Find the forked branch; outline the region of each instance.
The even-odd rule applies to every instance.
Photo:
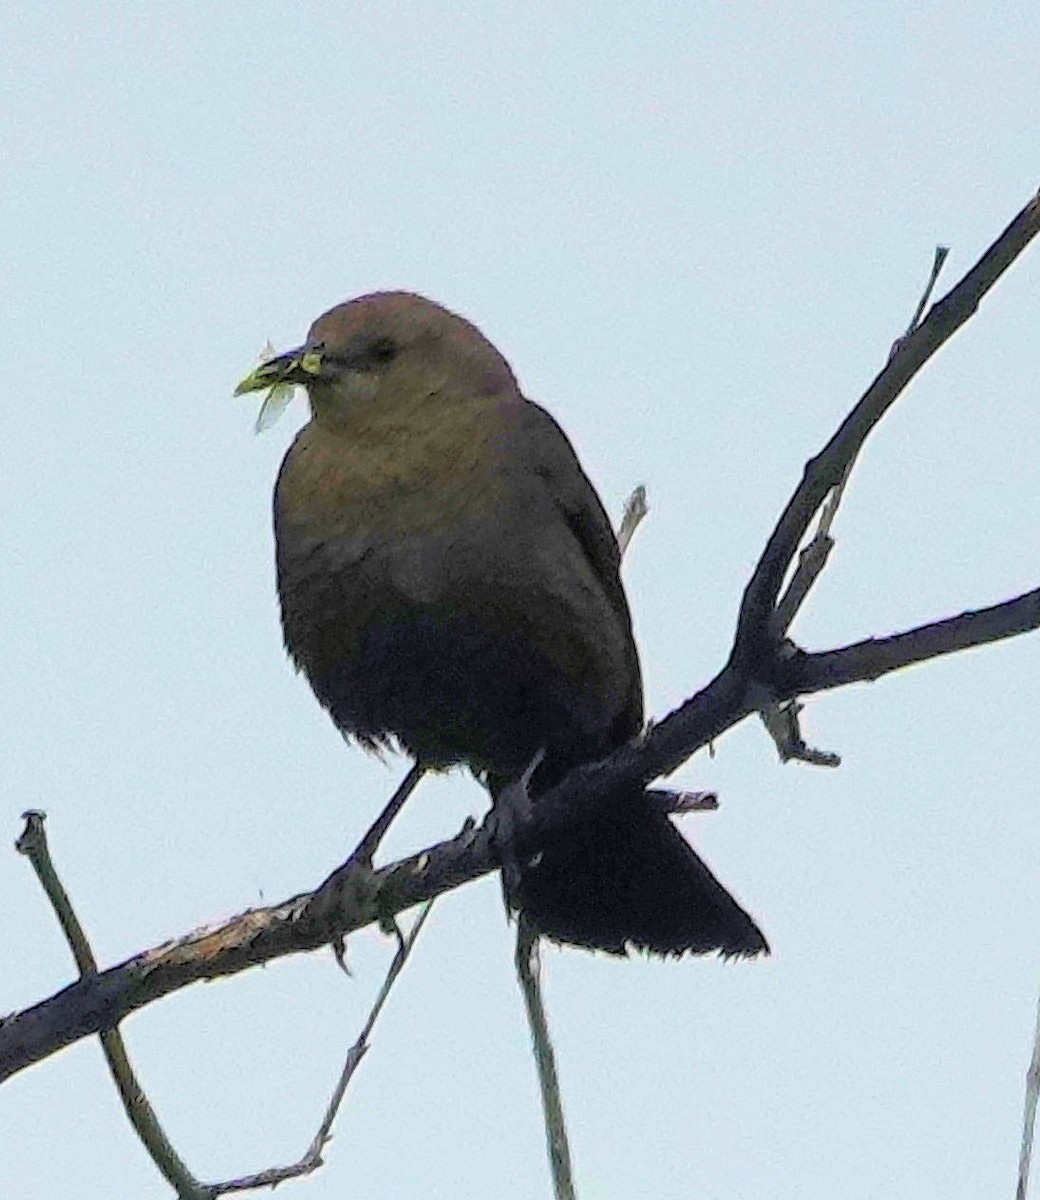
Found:
[[[647,784],[670,771],[761,706],[763,693],[774,703],[886,674],[917,662],[1040,627],[1040,588],[991,607],[932,622],[901,634],[808,654],[784,640],[781,588],[817,511],[846,475],[865,439],[919,370],[974,313],[982,299],[1040,229],[1040,201],[1034,197],[966,276],[896,345],[886,366],[820,453],[811,460],[770,537],[742,599],[733,649],[727,664],[707,686],[653,727],[641,741],[622,747],[605,761],[580,768],[540,799],[534,817],[532,836],[546,835],[576,817],[594,821],[598,796],[623,784]],[[298,896],[159,946],[106,971],[86,976],[56,995],[0,1023],[0,1081],[78,1039],[112,1027],[127,1014],[192,982],[235,973],[283,955],[316,949],[363,926],[430,899],[498,867],[488,836],[468,827],[455,837],[374,873],[366,867],[337,874],[314,905],[315,893]]]

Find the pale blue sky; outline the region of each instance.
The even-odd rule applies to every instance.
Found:
[[[966,269],[1040,184],[1040,9],[1034,3],[725,5],[394,4],[23,5],[0,16],[2,343],[10,366],[2,454],[0,841],[11,846],[28,805],[47,809],[53,852],[105,965],[194,926],[314,885],[348,851],[400,774],[346,746],[281,655],[268,509],[275,471],[302,411],[255,439],[255,400],[229,396],[266,339],[293,345],[328,305],[373,287],[414,287],[473,318],[509,357],[524,387],[565,425],[612,512],[643,481],[653,506],[625,565],[652,714],[661,715],[711,677],[727,655],[740,589],[804,463],[871,379],[912,314],[937,241],[952,245],[947,284]],[[1034,635],[810,701],[807,734],[846,759],[837,773],[779,764],[761,728],[748,721],[674,778],[721,792],[721,812],[687,819],[683,829],[760,922],[775,950],[765,962],[616,963],[572,951],[547,953],[548,991],[582,1200],[977,1197],[1011,1195],[1040,961],[1040,748],[1036,734],[1040,640]],[[862,459],[840,518],[834,562],[796,631],[814,649],[986,604],[1037,584],[1040,258],[1028,254],[890,415]],[[550,1194],[536,1088],[496,879],[444,900],[388,1007],[320,1173],[285,1195],[525,1200]],[[125,1023],[130,1051],[180,1151],[203,1177],[234,1175],[295,1157],[307,1142],[392,949],[369,931],[351,940],[352,981],[323,952],[176,995]],[[33,1200],[169,1195],[125,1123],[95,1041],[83,1042],[0,1087],[0,1197]],[[25,860],[0,853],[0,1012],[26,1006],[71,980],[69,956]],[[451,833],[486,801],[462,775],[425,785],[386,847],[392,856]]]

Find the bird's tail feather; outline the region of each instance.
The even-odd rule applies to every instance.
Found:
[[[755,955],[770,950],[765,938],[752,919],[711,872],[664,813],[652,810],[642,798],[631,798],[626,802],[603,805],[593,822],[556,831],[541,850],[520,856],[520,881],[511,900],[526,913],[543,935],[553,940],[622,955],[632,948],[660,955],[719,953],[726,957]]]

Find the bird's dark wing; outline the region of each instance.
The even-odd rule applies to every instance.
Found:
[[[524,406],[522,443],[528,458],[527,467],[543,479],[552,498],[576,537],[617,612],[629,624],[628,607],[619,578],[620,556],[616,536],[600,498],[584,472],[568,439],[559,425],[548,412],[529,400]]]
[[[559,425],[548,412],[533,402],[525,401],[520,419],[522,436],[517,439],[527,460],[525,465],[542,479],[549,494],[580,546],[615,614],[620,628],[628,643],[631,683],[630,698],[622,724],[626,728],[624,736],[631,736],[642,724],[642,691],[638,659],[631,632],[631,616],[620,577],[620,555],[616,535],[598,494],[583,470],[571,443]]]

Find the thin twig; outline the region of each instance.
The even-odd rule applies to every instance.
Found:
[[[646,488],[642,485],[638,485],[629,496],[626,502],[621,522],[617,534],[617,540],[620,556],[624,556],[636,530],[649,511],[646,495]]]
[[[778,644],[787,634],[797,614],[805,602],[812,588],[824,569],[835,544],[830,532],[859,451],[845,465],[840,480],[827,494],[820,511],[817,529],[811,541],[800,551],[797,567],[788,588],[777,604],[771,623],[772,640]],[[949,247],[937,246],[930,275],[905,336],[910,336],[919,325],[921,316],[931,296],[943,265],[949,253]],[[892,354],[901,342],[901,338],[893,347]],[[801,753],[790,756],[801,758]]]
[[[802,479],[785,508],[748,583],[742,599],[732,660],[753,672],[755,662],[770,653],[771,623],[782,582],[816,512],[832,488],[838,486],[869,434],[924,365],[977,310],[980,301],[1040,230],[1040,197],[1034,196],[968,273],[894,349],[889,361],[822,451],[807,464]]]
[[[1037,1102],[1040,1091],[1040,1002],[1038,1004],[1031,1063],[1026,1074],[1026,1086],[1016,1200],[1026,1200],[1029,1179]]]
[[[570,1154],[554,1053],[551,1042],[545,1009],[541,998],[539,936],[529,920],[522,913],[518,916],[515,962],[531,1033],[542,1102],[547,1148],[556,1200],[575,1200]]]
[[[906,331],[907,336],[913,333],[920,323],[921,318],[929,301],[944,264],[949,254],[950,248],[946,246],[938,245],[935,250],[930,276],[911,321]]]
[[[777,605],[770,622],[770,639],[783,656],[783,641],[816,582],[825,568],[835,544],[831,529],[857,457],[858,451],[845,465],[840,481],[828,492],[820,510],[817,528],[811,540],[799,553],[797,566],[790,583]],[[819,766],[836,767],[841,764],[839,755],[809,747],[801,735],[799,719],[803,706],[791,700],[778,701],[768,694],[758,710],[764,724],[777,749],[782,762],[796,760]],[[917,328],[949,251],[948,247],[940,246],[936,248],[930,275],[906,334],[910,335]],[[901,339],[893,345],[890,357],[900,345]]]
[[[214,1193],[196,1179],[174,1149],[141,1087],[130,1063],[121,1034],[115,1027],[100,1031],[100,1039],[105,1057],[128,1119],[155,1165],[182,1200],[211,1200]],[[29,810],[22,815],[27,824],[16,843],[17,850],[28,858],[54,910],[82,977],[97,975],[97,963],[88,939],[54,866],[47,843],[44,812]]]
[[[370,1038],[377,1019],[396,980],[404,966],[434,903],[432,899],[424,904],[406,938],[395,925],[398,942],[398,949],[367,1019],[356,1041],[347,1053],[342,1071],[318,1129],[311,1143],[301,1158],[294,1163],[209,1186],[214,1196],[264,1187],[273,1187],[287,1180],[309,1174],[323,1165],[322,1151],[331,1138],[331,1129],[353,1074],[370,1047]]]
[[[785,637],[815,583],[825,567],[835,543],[830,531],[844,492],[852,466],[851,462],[838,484],[828,493],[820,512],[817,529],[811,541],[800,552],[796,570],[786,591],[778,603],[771,624],[773,642],[778,643]]]
[[[778,603],[771,622],[771,640],[781,658],[791,651],[792,644],[785,640],[790,627],[824,569],[835,544],[830,532],[852,468],[850,463],[838,484],[829,492],[820,512],[817,529],[810,543],[801,550],[796,570],[786,591]],[[778,699],[757,680],[749,687],[749,697],[760,696],[757,707],[765,729],[774,742],[782,762],[795,760],[818,766],[837,767],[841,761],[839,754],[810,747],[801,735],[800,716],[803,706],[791,700]]]
[[[347,1054],[343,1070],[317,1132],[306,1152],[296,1163],[228,1181],[204,1184],[196,1179],[172,1147],[134,1073],[121,1036],[117,1028],[102,1030],[99,1037],[127,1116],[150,1157],[181,1200],[211,1200],[223,1194],[270,1186],[310,1173],[322,1165],[321,1152],[331,1137],[331,1128],[353,1074],[370,1045],[370,1038],[376,1021],[433,905],[432,898],[424,904],[406,939],[394,924],[399,947],[359,1037]],[[93,951],[54,867],[47,844],[44,813],[32,809],[24,814],[26,826],[16,843],[17,850],[28,857],[50,901],[83,976],[96,975],[97,966]]]

